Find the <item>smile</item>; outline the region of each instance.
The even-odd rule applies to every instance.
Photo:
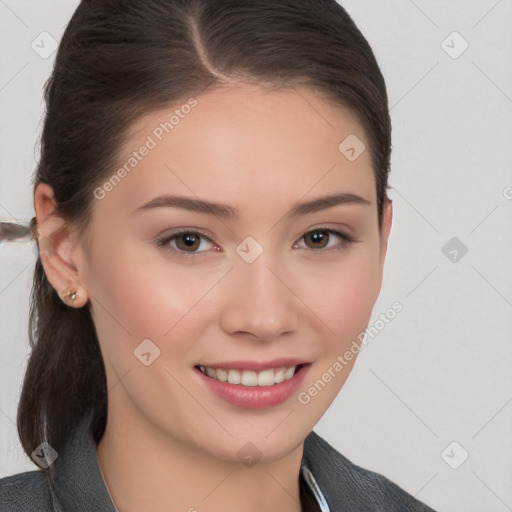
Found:
[[[293,360],[287,358],[264,363],[250,362],[212,363],[212,366],[200,365],[195,366],[195,371],[199,379],[207,389],[220,398],[234,406],[246,408],[263,408],[276,406],[287,401],[296,393],[311,365],[300,360]]]

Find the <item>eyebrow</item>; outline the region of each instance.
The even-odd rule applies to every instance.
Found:
[[[163,195],[155,198],[134,210],[132,213],[149,210],[162,207],[173,207],[201,213],[210,214],[223,218],[230,219],[235,219],[239,218],[240,213],[238,209],[225,204],[217,203],[195,198],[189,196],[171,195]],[[303,202],[298,203],[288,212],[287,217],[295,217],[312,213],[340,205],[351,204],[370,206],[372,203],[368,200],[360,196],[350,193],[336,193]]]

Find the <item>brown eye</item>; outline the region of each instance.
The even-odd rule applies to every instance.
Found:
[[[195,231],[184,230],[160,237],[156,241],[156,245],[161,248],[185,256],[193,256],[207,251],[203,250],[198,250],[201,246],[202,243],[206,243],[206,250],[209,242],[211,244],[213,243],[210,238],[203,233]]]
[[[193,233],[185,232],[174,237],[176,244],[177,248],[186,252],[190,251],[193,252],[199,247],[200,243],[200,237]]]
[[[305,241],[306,247],[314,252],[325,253],[329,252],[330,250],[343,249],[351,243],[357,241],[352,235],[328,228],[317,228],[303,235],[301,239]],[[328,247],[330,241],[337,238],[342,240],[337,244],[332,244]]]
[[[329,239],[329,235],[327,230],[314,230],[304,235],[304,240],[310,240],[312,244],[312,249],[321,249],[325,247],[328,243]]]

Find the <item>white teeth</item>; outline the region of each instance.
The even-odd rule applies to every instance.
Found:
[[[284,369],[281,368],[275,375],[274,379],[275,383],[279,383],[284,381],[285,377],[285,373]]]
[[[258,374],[256,379],[257,381],[257,385],[260,386],[270,386],[274,384],[275,384],[274,370],[272,369],[269,369],[262,371]]]
[[[268,369],[258,372],[250,370],[244,370],[240,371],[235,369],[228,370],[220,368],[217,369],[203,366],[199,366],[201,372],[216,380],[249,387],[262,386],[271,386],[292,378],[295,374],[296,366]]]
[[[284,379],[287,380],[293,377],[295,371],[295,367],[291,367],[287,369],[284,374]]]
[[[223,369],[220,369],[220,368],[216,370],[216,379],[222,382],[227,382],[228,378],[228,376],[227,372]]]
[[[231,369],[228,373],[228,382],[232,384],[240,384],[241,382],[241,373],[236,370]]]
[[[254,371],[243,371],[241,377],[241,381],[242,385],[247,386],[257,386],[258,384],[258,376],[256,372]]]

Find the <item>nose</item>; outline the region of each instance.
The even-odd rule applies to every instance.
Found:
[[[250,264],[241,259],[237,261],[234,268],[228,277],[226,296],[221,315],[221,325],[226,332],[232,335],[244,334],[255,340],[266,341],[271,341],[286,333],[291,333],[298,328],[301,303],[293,293],[293,278],[290,273],[272,263],[264,256],[265,252]]]

